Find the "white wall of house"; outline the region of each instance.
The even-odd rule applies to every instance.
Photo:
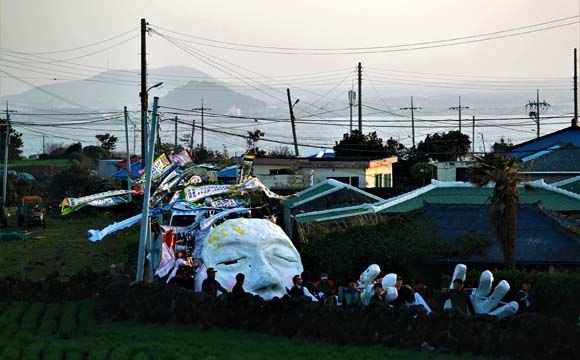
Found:
[[[388,164],[383,166],[370,168],[365,169],[365,175],[366,187],[368,188],[375,187],[373,188],[382,187],[393,187],[393,178],[392,165]]]
[[[265,185],[271,188],[304,188],[310,186],[310,178],[313,173],[313,185],[332,178],[362,188],[377,187],[378,184],[381,187],[392,187],[392,164],[367,169],[361,168],[313,168],[305,167],[298,169],[293,168],[287,165],[254,165],[254,172],[261,180]],[[286,170],[292,174],[273,174],[278,170]],[[376,174],[381,176],[381,183],[377,184]]]
[[[476,167],[477,163],[473,161],[454,161],[452,162],[435,162],[431,164],[433,166],[437,168],[437,180],[442,181],[457,181],[457,169],[464,169]]]

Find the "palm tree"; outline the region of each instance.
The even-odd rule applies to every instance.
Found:
[[[518,188],[522,182],[522,178],[519,171],[519,161],[501,154],[495,154],[482,158],[477,158],[480,166],[474,170],[471,182],[479,186],[485,186],[489,184],[495,184],[491,202],[492,207],[491,212],[491,216],[494,233],[503,253],[505,265],[510,269],[515,268],[515,244],[517,236],[517,229],[519,197]]]

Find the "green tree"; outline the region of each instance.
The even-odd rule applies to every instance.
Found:
[[[491,217],[494,233],[503,253],[504,261],[505,265],[510,269],[515,268],[515,244],[517,236],[518,213],[519,199],[519,186],[522,182],[522,178],[518,168],[519,164],[518,160],[503,155],[493,154],[483,158],[478,158],[480,167],[474,169],[473,174],[472,182],[479,186],[485,186],[489,184],[495,184],[494,190],[491,200]]]
[[[418,144],[417,149],[417,155],[420,160],[425,161],[429,160],[429,159],[437,161],[455,161],[469,153],[471,142],[469,136],[458,131],[450,131],[446,133],[437,133],[427,135],[426,139]]]
[[[508,152],[510,148],[513,144],[505,142],[505,138],[501,137],[499,142],[495,142],[492,146],[492,152],[498,154],[504,154]]]
[[[335,144],[334,148],[333,148],[337,157],[368,158],[375,158],[393,156],[399,156],[404,153],[405,147],[396,140],[392,138],[388,139],[386,144],[383,144],[383,139],[379,138],[376,132],[372,132],[366,135],[358,130],[353,130],[352,132],[344,134],[342,139]]]
[[[288,146],[280,146],[271,150],[266,154],[271,157],[274,157],[287,158],[295,156]]]
[[[8,157],[9,161],[12,161],[21,159],[22,149],[23,143],[22,138],[22,134],[17,132],[11,125],[9,133]],[[2,159],[4,158],[5,134],[5,128],[3,125],[0,134],[0,146],[2,155]]]
[[[108,134],[110,133],[107,133],[103,134],[98,134],[95,136],[100,143],[101,143],[101,147],[105,150],[110,152],[111,151],[115,149],[118,138],[114,135]]]

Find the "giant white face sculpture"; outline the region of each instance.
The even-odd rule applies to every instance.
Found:
[[[222,286],[229,290],[233,289],[236,274],[241,273],[245,275],[244,290],[259,295],[265,299],[270,299],[274,297],[281,297],[286,294],[286,288],[292,288],[292,276],[302,273],[303,269],[300,255],[288,237],[281,228],[270,221],[265,219],[254,219],[241,218],[228,220],[213,229],[203,244],[201,256],[206,268],[212,267],[217,270],[216,279]]]

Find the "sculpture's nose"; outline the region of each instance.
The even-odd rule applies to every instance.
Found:
[[[274,291],[278,291],[285,290],[283,282],[280,276],[264,258],[260,258],[251,265],[253,265],[247,289],[259,295],[268,294]]]

